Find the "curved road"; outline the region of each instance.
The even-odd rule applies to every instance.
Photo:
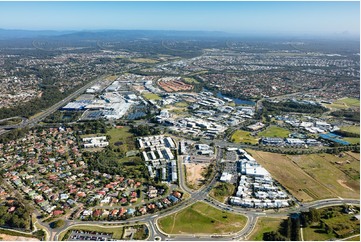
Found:
[[[159,212],[155,214],[149,214],[142,216],[136,217],[123,221],[106,221],[102,222],[96,221],[66,221],[66,226],[62,229],[53,230],[50,234],[51,240],[57,240],[60,233],[72,225],[90,224],[105,225],[128,225],[142,223],[146,224],[149,229],[149,235],[148,240],[155,240],[155,238],[163,240],[175,240],[179,241],[200,240],[246,240],[253,230],[259,217],[265,216],[272,217],[283,217],[295,212],[306,211],[310,208],[319,208],[327,206],[341,205],[346,203],[349,204],[359,205],[360,201],[355,199],[338,199],[340,198],[322,200],[304,204],[300,206],[283,209],[278,211],[268,210],[265,212],[261,210],[250,209],[232,206],[221,203],[208,196],[209,192],[215,184],[219,175],[218,164],[222,155],[222,149],[218,149],[217,156],[215,170],[216,168],[216,173],[210,182],[199,190],[195,191],[188,188],[185,183],[184,170],[180,160],[178,160],[179,170],[179,182],[180,188],[189,193],[189,198],[170,208]],[[241,214],[247,217],[247,222],[244,228],[237,233],[232,234],[220,235],[169,235],[160,230],[157,224],[158,219],[180,211],[189,206],[197,202],[198,201],[202,201],[216,208],[235,213]]]
[[[352,199],[328,199],[305,204],[300,204],[300,206],[281,210],[280,212],[269,211],[265,212],[226,205],[207,196],[209,192],[215,184],[220,173],[219,166],[219,161],[221,160],[223,149],[218,149],[215,168],[215,174],[210,182],[199,190],[195,191],[188,188],[185,183],[184,171],[180,159],[178,159],[179,174],[179,185],[181,189],[189,194],[189,198],[174,206],[166,210],[161,211],[156,214],[149,214],[140,217],[136,217],[123,221],[107,222],[91,221],[90,222],[65,220],[66,224],[63,229],[51,229],[47,223],[43,223],[39,219],[35,222],[46,228],[49,240],[56,240],[61,232],[72,225],[89,224],[96,224],[100,225],[109,224],[121,224],[125,225],[132,224],[143,223],[147,225],[149,229],[149,240],[154,240],[159,237],[163,240],[238,240],[240,239],[245,240],[253,230],[259,216],[285,216],[292,212],[298,212],[307,210],[312,207],[317,208],[336,205],[341,205],[345,203],[359,205],[360,201]],[[204,236],[183,235],[170,237],[159,230],[156,222],[158,218],[177,212],[198,201],[203,201],[217,208],[241,214],[247,217],[247,225],[239,232],[234,234],[221,236],[214,236],[210,235]],[[81,94],[87,89],[106,76],[106,74],[90,82],[61,101],[47,109],[39,115],[30,120],[25,120],[20,124],[7,127],[8,128],[22,128],[27,126],[32,127],[49,115],[57,110],[71,100]],[[229,145],[234,146],[234,144],[226,141],[220,141],[214,140],[213,142],[217,145],[224,147]],[[0,135],[9,132],[9,130],[5,130],[0,128]]]

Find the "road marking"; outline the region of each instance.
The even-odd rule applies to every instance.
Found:
[[[160,215],[155,215],[150,218],[153,218],[158,217]]]

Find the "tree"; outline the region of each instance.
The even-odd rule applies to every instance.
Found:
[[[289,240],[278,232],[272,231],[271,232],[267,232],[263,233],[263,240],[266,241],[284,241]]]
[[[311,222],[318,222],[320,219],[320,215],[317,209],[313,208],[310,208],[309,210],[310,218]]]
[[[64,226],[65,225],[65,221],[61,219],[58,220],[50,223],[49,226],[52,228],[59,228]]]

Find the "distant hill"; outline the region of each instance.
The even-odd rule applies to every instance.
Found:
[[[163,39],[176,37],[177,38],[185,37],[186,38],[205,38],[214,37],[212,38],[221,37],[231,37],[235,35],[224,32],[216,31],[174,31],[152,30],[104,30],[74,31],[70,31],[34,30],[14,30],[0,29],[0,39],[4,40],[8,39],[27,38],[33,38],[46,37],[48,38],[55,37],[63,39],[76,39],[80,40],[87,39],[87,40],[92,39],[100,40],[111,39],[127,39],[148,38],[152,39],[159,38]]]
[[[0,29],[0,39],[3,40],[11,39],[26,38],[34,38],[48,36],[57,36],[67,34],[75,32],[73,31],[61,31],[41,30],[14,30]]]

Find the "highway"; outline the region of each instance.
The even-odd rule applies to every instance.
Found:
[[[147,225],[149,229],[149,240],[161,239],[162,240],[176,240],[180,241],[185,240],[246,240],[253,230],[258,218],[264,216],[279,217],[283,217],[295,212],[307,211],[310,208],[322,208],[320,207],[348,204],[359,205],[360,201],[353,199],[342,199],[338,198],[316,201],[309,203],[298,203],[295,207],[283,209],[277,211],[273,210],[261,211],[263,210],[248,209],[227,205],[219,202],[208,196],[209,192],[216,183],[220,173],[220,162],[223,155],[223,148],[227,147],[250,148],[256,148],[248,145],[237,145],[224,140],[213,140],[204,142],[209,144],[214,141],[216,148],[216,155],[215,170],[212,179],[200,189],[196,191],[187,187],[185,179],[185,172],[182,164],[182,160],[178,158],[178,167],[179,187],[184,191],[189,194],[189,198],[170,208],[159,212],[156,214],[149,214],[142,216],[133,218],[123,221],[81,221],[65,220],[65,227],[58,229],[51,229],[48,223],[43,223],[39,218],[36,222],[45,227],[49,240],[58,240],[58,237],[61,232],[73,225],[85,225],[89,224],[106,225],[126,225],[139,224],[143,223]],[[212,206],[223,210],[241,214],[247,217],[247,222],[244,228],[237,233],[224,235],[168,235],[161,231],[157,225],[158,219],[180,211],[198,201],[202,201]],[[6,126],[6,128],[15,128],[33,127],[39,122],[56,111],[67,103],[81,94],[87,89],[99,81],[103,80],[107,76],[105,75],[90,82],[67,97],[31,119],[23,119],[20,124]],[[4,130],[0,125],[0,135],[7,133],[10,130]],[[40,214],[37,210],[34,214],[38,215]]]
[[[44,111],[39,114],[35,115],[33,118],[24,120],[19,124],[14,125],[0,126],[0,135],[2,135],[8,132],[10,132],[10,129],[14,129],[21,128],[29,127],[29,128],[33,127],[38,123],[56,111],[67,103],[69,102],[83,93],[89,88],[99,81],[100,81],[104,79],[109,75],[103,75],[88,83],[84,86],[74,92],[62,100],[48,108]]]

